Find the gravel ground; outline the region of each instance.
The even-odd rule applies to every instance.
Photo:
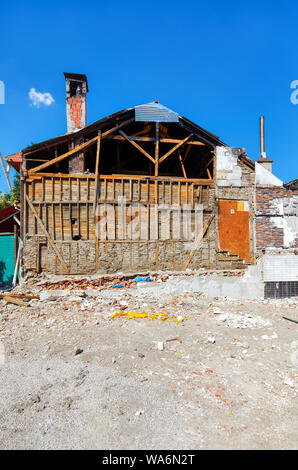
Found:
[[[111,288],[118,280],[92,288],[86,282],[81,285],[30,285],[19,286],[15,292],[41,296],[41,300],[31,300],[29,307],[20,307],[0,301],[0,345],[4,351],[0,358],[0,449],[293,449],[297,447],[298,428],[295,419],[297,404],[297,324],[286,320],[282,316],[298,320],[297,299],[262,300],[207,299],[199,293],[175,291],[166,288],[168,280],[155,276],[152,282],[131,282],[122,288]],[[134,318],[132,313],[146,312],[147,318]],[[111,318],[117,312],[123,315]]]

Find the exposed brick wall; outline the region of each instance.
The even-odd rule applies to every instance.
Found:
[[[293,191],[280,187],[256,187],[256,240],[257,248],[261,249],[270,247],[279,248],[288,248],[285,244],[285,230],[282,225],[287,225],[287,217],[297,218],[298,198],[298,191]],[[297,247],[297,236],[295,237],[290,245],[292,247]]]
[[[269,216],[260,217],[260,216],[256,218],[256,240],[257,248],[261,249],[262,248],[266,248],[273,247],[277,248],[279,247],[283,247],[284,243],[284,232],[283,228],[279,228],[271,222]]]
[[[293,196],[294,192],[281,187],[256,187],[256,215],[283,215],[283,212],[278,213],[277,208],[276,199],[283,198],[287,198]]]

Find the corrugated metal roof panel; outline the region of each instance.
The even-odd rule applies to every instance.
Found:
[[[153,102],[148,104],[140,105],[135,107],[135,121],[150,122],[179,122],[179,115],[175,112],[159,103]]]

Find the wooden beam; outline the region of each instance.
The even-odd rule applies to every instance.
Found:
[[[58,163],[71,156],[85,149],[89,146],[96,142],[99,138],[97,136],[87,142],[84,143],[79,146],[72,149],[64,154],[57,157],[51,160],[28,171],[29,175],[35,173],[39,172],[52,165]]]
[[[29,303],[27,302],[22,301],[18,299],[13,296],[8,295],[3,297],[3,300],[7,302],[7,303],[11,303],[16,305],[24,307],[28,307]]]
[[[26,158],[26,161],[39,162],[47,162],[50,160],[42,159]]]
[[[190,252],[188,257],[184,265],[183,270],[186,270],[191,260],[201,241],[205,235],[214,217],[214,214],[212,214],[209,218],[202,232],[200,232],[195,243],[194,247]]]
[[[190,151],[191,147],[191,146],[190,144],[187,148],[184,155],[183,159],[183,163],[184,163]],[[189,144],[189,142],[187,143]]]
[[[94,143],[98,140],[98,136],[97,136],[92,139],[78,146],[62,155],[59,156],[47,162],[32,169],[28,171],[29,175],[40,171],[71,156],[85,149]],[[127,125],[133,121],[133,119],[128,120],[122,123],[105,132],[101,135],[101,139],[103,139],[109,136],[109,135]]]
[[[133,140],[122,131],[120,129],[119,133],[129,142],[143,154],[148,158],[154,163],[155,163],[155,160],[140,146]]]
[[[62,144],[69,141],[68,140],[66,137],[65,139],[58,141],[60,142],[55,142],[51,144],[46,145],[43,147],[38,148],[30,152],[27,152],[22,155],[25,157],[28,155],[32,155],[33,153],[40,152],[40,151],[45,149],[49,150],[51,147],[56,146]]]
[[[155,142],[155,137],[146,136],[140,137],[138,137],[133,135],[131,136],[127,136],[129,137],[131,141],[138,142]],[[160,138],[160,143],[172,143],[177,144],[181,142],[182,141],[181,139],[167,138]],[[119,135],[111,135],[106,139],[110,140],[123,141],[126,139],[123,136]],[[186,143],[188,144],[186,145],[193,146],[205,146],[207,145],[203,143],[198,141],[191,141]]]
[[[169,151],[162,157],[159,159],[159,163],[163,162],[164,160],[179,148],[189,140],[193,135],[194,134],[190,134],[190,135],[186,137],[186,138],[181,141]]]
[[[168,128],[162,124],[160,122],[159,127],[160,131],[160,135],[163,135],[161,136],[166,137],[168,134]]]
[[[95,183],[94,196],[93,215],[95,217],[96,206],[97,202],[98,182],[99,168],[99,159],[100,151],[101,137],[101,133],[99,130],[98,134],[97,149],[96,157],[95,176]]]
[[[207,171],[207,173],[210,180],[212,179],[211,174],[208,168],[206,169]]]
[[[142,135],[143,135],[151,131],[152,127],[152,125],[150,124],[146,126],[142,129],[142,130],[131,135],[135,137],[137,136]]]
[[[164,143],[177,143],[181,142],[181,139],[165,138],[163,138],[159,140],[161,141],[159,142]],[[193,140],[188,142],[187,141],[187,145],[192,146],[205,146],[207,145],[199,141],[195,141]]]
[[[21,211],[18,211],[14,213],[1,220],[0,219],[0,224],[13,217],[18,213]]]
[[[25,195],[26,201],[27,202],[39,225],[42,231],[48,240],[56,255],[60,261],[66,272],[69,273],[69,270],[63,259],[63,258],[60,253],[57,249],[54,242],[45,227],[42,221],[38,215],[32,203],[27,195]]]
[[[205,166],[202,171],[201,173],[202,173],[207,169],[214,159],[214,155]]]
[[[179,159],[181,166],[183,174],[185,179],[187,179],[187,177],[183,161],[181,155],[181,154],[182,153],[178,152]]]
[[[9,297],[21,299],[28,299],[26,300],[38,299],[39,301],[40,297],[39,295],[35,296],[30,295],[14,294],[10,294]],[[4,294],[0,294],[0,299],[3,299],[6,295]]]
[[[113,179],[118,180],[127,179],[134,179],[136,180],[140,179],[144,181],[153,181],[157,180],[174,182],[178,182],[180,181],[184,182],[184,179],[181,175],[180,177],[174,176],[162,176],[156,177],[148,175],[130,174],[120,174],[114,173],[112,174],[100,174],[100,179]],[[87,175],[87,174],[72,176],[68,174],[58,173],[43,173],[38,175],[32,175],[32,178],[26,179],[26,183],[34,181],[40,181],[44,177],[56,178],[66,180],[75,179],[79,178],[88,181],[92,181],[96,178],[94,174]],[[190,183],[194,183],[200,185],[205,185],[214,186],[214,181],[207,178],[189,178],[186,180]]]

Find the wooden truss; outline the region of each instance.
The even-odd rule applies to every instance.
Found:
[[[99,166],[100,142],[105,139],[117,141],[127,141],[135,148],[153,163],[155,168],[154,175],[158,176],[159,165],[178,150],[178,155],[182,171],[184,178],[187,178],[184,163],[192,146],[203,146],[207,144],[192,139],[195,134],[191,133],[183,139],[176,139],[164,137],[160,137],[160,135],[167,135],[167,128],[158,123],[155,123],[155,137],[149,137],[143,134],[148,132],[152,129],[152,125],[148,125],[141,131],[131,136],[127,135],[122,129],[134,121],[133,119],[129,119],[103,133],[99,132],[97,136],[59,156],[56,155],[53,159],[46,161],[40,165],[28,171],[29,175],[40,172],[51,166],[64,160],[80,152],[85,150],[92,145],[97,143],[95,178],[96,187],[94,203],[94,210],[95,212],[97,188],[99,173]],[[138,142],[151,142],[155,143],[155,149],[154,156],[150,155]],[[164,155],[160,156],[160,143],[171,143],[176,144],[170,149]],[[205,166],[209,179],[213,179],[208,168],[212,160]],[[183,159],[179,150],[186,145],[186,150]]]

